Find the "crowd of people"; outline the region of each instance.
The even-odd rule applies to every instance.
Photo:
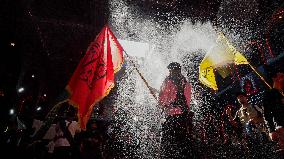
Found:
[[[227,105],[222,113],[220,122],[216,121],[217,116],[210,113],[207,114],[199,132],[197,134],[198,138],[203,140],[204,145],[214,145],[211,149],[217,145],[228,145],[239,143],[240,144],[246,158],[265,158],[274,156],[283,157],[284,153],[284,143],[283,132],[284,119],[283,115],[284,107],[284,96],[283,92],[284,86],[284,74],[279,70],[275,70],[269,69],[269,75],[273,81],[273,88],[264,92],[263,104],[259,105],[255,105],[249,101],[248,97],[250,94],[240,91],[232,95],[236,97],[238,104],[237,110],[233,113],[232,109],[232,105]],[[159,94],[159,101],[166,111],[166,120],[163,124],[162,147],[162,158],[187,158],[192,154],[188,154],[189,149],[194,149],[192,144],[190,146],[188,140],[192,135],[193,126],[192,122],[193,112],[190,111],[190,103],[191,87],[181,72],[181,64],[174,62],[168,65],[169,75],[164,81]],[[199,156],[205,155],[209,154],[201,152]],[[229,151],[228,147],[223,149]],[[264,151],[266,155],[262,155]],[[268,144],[270,147],[266,147]],[[224,154],[227,152],[221,152]]]
[[[159,104],[165,114],[165,120],[162,124],[161,139],[160,153],[159,158],[171,159],[174,158],[227,158],[231,157],[238,158],[278,158],[283,157],[284,151],[284,95],[283,91],[284,85],[284,74],[280,71],[271,71],[270,77],[273,79],[273,89],[267,90],[264,94],[262,105],[255,105],[249,102],[248,93],[240,92],[234,95],[239,104],[238,106],[229,105],[225,106],[223,111],[219,116],[211,112],[204,115],[203,121],[199,121],[200,124],[193,123],[194,113],[190,108],[191,94],[191,85],[181,73],[181,65],[176,62],[168,64],[169,74],[164,81],[159,92],[155,90],[159,95]],[[119,124],[107,123],[103,123],[98,120],[89,120],[86,132],[80,129],[76,115],[76,111],[67,111],[58,117],[50,123],[48,128],[41,138],[35,140],[35,137],[44,124],[46,124],[44,120],[34,119],[30,127],[22,126],[19,118],[10,124],[6,131],[2,134],[1,141],[4,146],[5,153],[10,157],[21,155],[26,158],[45,159],[43,158],[66,159],[80,158],[84,159],[137,158],[141,158],[135,152],[139,148],[139,144],[133,142],[130,134],[127,140],[120,140],[117,136],[120,132]],[[109,133],[109,127],[110,125],[116,125]]]

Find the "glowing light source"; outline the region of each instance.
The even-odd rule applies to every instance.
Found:
[[[45,94],[42,96],[46,97],[48,95]]]
[[[14,44],[16,43],[12,42],[9,44],[13,47],[16,45]]]
[[[39,111],[43,108],[39,107],[36,107],[38,108],[35,110]]]
[[[10,109],[9,114],[12,115],[14,114],[14,109]]]
[[[32,74],[32,78],[36,77],[34,76],[36,75]]]
[[[24,91],[24,88],[22,87],[18,89],[18,92],[21,93]]]
[[[284,18],[280,15],[279,18],[280,19]]]
[[[9,127],[7,126],[4,132],[5,133],[8,131]]]

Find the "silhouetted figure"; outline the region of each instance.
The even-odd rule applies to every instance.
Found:
[[[162,158],[184,158],[188,157],[187,150],[187,143],[186,145],[188,126],[192,126],[191,119],[192,115],[189,108],[190,104],[191,90],[191,85],[187,81],[185,77],[181,73],[181,68],[180,64],[176,62],[173,62],[168,65],[169,72],[169,76],[167,76],[162,85],[159,95],[159,102],[163,107],[166,114],[166,120],[163,124],[162,133],[162,139],[161,143],[162,153]]]

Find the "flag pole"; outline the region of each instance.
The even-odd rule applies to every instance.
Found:
[[[248,63],[251,68],[260,78],[271,90],[272,88],[267,82],[258,72],[250,63]]]
[[[59,107],[63,104],[69,101],[69,99],[65,99],[65,100],[59,102],[52,107],[52,108],[45,117],[45,120],[43,124],[40,128],[33,136],[32,141],[34,142],[41,139],[45,134],[48,129],[53,122],[54,120],[57,116],[57,112]]]
[[[57,103],[58,104],[55,104],[45,117],[47,119],[52,113],[52,112],[56,111],[57,107],[58,109],[60,105],[61,106],[64,102],[65,103],[69,101],[69,97],[68,99],[66,99]]]
[[[248,61],[248,64],[250,67],[260,78],[271,90],[272,88],[267,82],[258,72]],[[213,29],[218,33],[219,32],[217,28],[217,26],[213,25]],[[228,42],[228,40],[226,39],[227,44]],[[221,33],[224,35],[222,32]]]
[[[155,99],[157,102],[158,100],[158,99],[155,93],[152,88],[144,77],[135,64],[131,59],[130,61],[134,67],[135,71],[136,70],[140,77],[146,85],[152,95]],[[131,58],[131,56],[129,56],[125,50],[123,50],[125,54],[125,56],[126,54],[128,58]]]
[[[272,88],[267,82],[258,72],[251,64],[247,61],[248,64],[251,68],[260,78],[271,90]],[[225,39],[228,46],[229,43],[231,45],[228,40],[229,39]],[[223,34],[222,31],[221,33]],[[223,36],[225,37],[224,34]]]

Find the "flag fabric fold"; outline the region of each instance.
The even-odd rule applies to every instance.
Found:
[[[87,50],[85,55],[80,61],[80,62],[68,83],[66,87],[70,94],[69,101],[70,104],[78,108],[78,117],[80,125],[83,130],[86,130],[86,126],[91,114],[93,110],[94,105],[108,95],[110,90],[114,87],[114,74],[120,69],[123,62],[123,49],[114,35],[108,26],[105,26],[90,45]]]
[[[222,33],[219,33],[217,40],[216,39],[217,44],[211,48],[209,52],[206,55],[200,64],[199,69],[199,81],[208,87],[211,88],[216,91],[218,88],[214,72],[215,69],[220,72],[223,72],[222,77],[225,78],[228,74],[226,71],[222,70],[217,70],[228,64],[232,64],[233,63],[237,65],[245,64],[249,64],[247,60],[229,41]]]

